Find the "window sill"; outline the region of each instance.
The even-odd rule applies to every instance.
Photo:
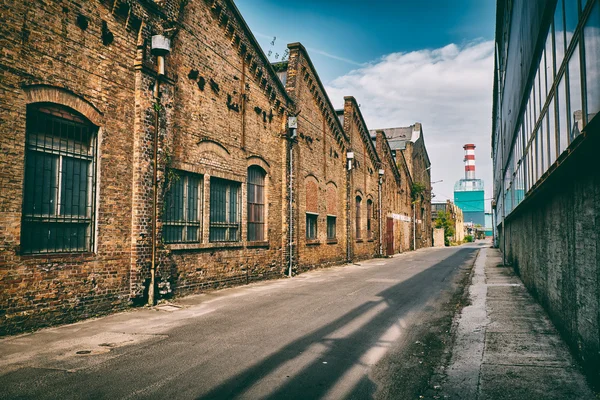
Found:
[[[270,243],[267,241],[248,241],[250,242],[246,242],[246,247],[249,248],[266,248],[270,247]]]
[[[41,260],[39,259],[55,260],[66,259],[72,260],[73,258],[86,259],[91,259],[95,257],[97,253],[91,252],[65,252],[63,253],[21,253],[20,257],[24,260],[30,259],[34,259]]]
[[[306,244],[307,246],[311,246],[320,245],[321,244],[320,240],[316,239],[308,239],[306,240]]]
[[[362,239],[356,239],[355,242],[358,243],[362,243],[365,241]]]
[[[329,244],[337,244],[338,242],[338,240],[336,239],[327,239],[326,243]]]
[[[366,240],[369,242],[374,242],[375,241],[372,237],[371,239]]]
[[[170,250],[174,251],[187,250],[195,250],[212,249],[235,248],[243,248],[242,242],[213,242],[209,243],[179,243],[167,244],[166,247]]]

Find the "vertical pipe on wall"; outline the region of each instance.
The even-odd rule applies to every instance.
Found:
[[[379,256],[383,256],[382,235],[383,234],[382,227],[382,172],[381,168],[379,172],[378,191],[378,211],[379,233]]]
[[[293,138],[290,138],[289,145],[289,253],[288,258],[289,260],[288,275],[291,279],[292,275],[293,259]]]

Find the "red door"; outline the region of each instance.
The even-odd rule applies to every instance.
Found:
[[[394,222],[393,218],[387,218],[386,240],[386,255],[393,255],[394,253]]]

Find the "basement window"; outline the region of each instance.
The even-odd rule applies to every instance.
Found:
[[[21,241],[22,253],[27,254],[88,252],[93,250],[96,173],[97,128],[83,116],[75,111],[58,105],[47,103],[40,103],[28,107],[26,123],[26,149]]]

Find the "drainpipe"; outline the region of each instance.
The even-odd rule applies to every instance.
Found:
[[[293,274],[293,235],[294,231],[293,216],[293,194],[294,196],[293,187],[293,144],[297,134],[297,118],[298,112],[297,114],[288,118],[288,122],[287,124],[289,132],[289,187],[288,189],[289,193],[289,244],[288,267],[288,277],[292,278]]]
[[[160,81],[165,72],[165,61],[164,57],[170,52],[170,40],[162,35],[154,35],[152,38],[152,52],[157,58],[157,75],[154,90],[154,97],[156,104],[154,108],[155,112],[153,142],[153,179],[152,183],[153,191],[152,214],[152,224],[151,241],[152,239],[151,254],[150,282],[148,290],[148,305],[152,307],[155,303],[156,270],[157,236],[158,182],[157,176],[158,174],[158,138],[160,105]]]
[[[413,202],[413,250],[416,250],[416,202]]]
[[[293,258],[293,193],[293,138],[289,145],[289,257],[289,268],[288,275],[291,279],[292,276]]]
[[[347,197],[346,206],[346,224],[347,236],[346,234],[347,242],[347,262],[350,263],[352,262],[352,256],[351,227],[351,220],[350,216],[351,202],[351,187],[350,189],[351,181],[351,173],[354,154],[352,151],[348,151],[346,155],[347,157],[347,164],[346,179],[347,179],[346,186]]]
[[[384,169],[379,169],[378,202],[379,236],[379,255],[383,257],[382,233],[383,235],[382,224],[382,181],[384,173]]]

